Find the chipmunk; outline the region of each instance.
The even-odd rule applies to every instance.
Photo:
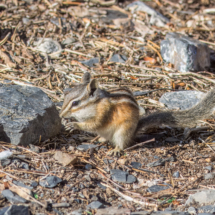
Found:
[[[80,84],[66,91],[63,105],[60,113],[60,117],[66,119],[76,118],[77,122],[71,122],[66,125],[66,129],[71,129],[71,128],[83,130],[96,133],[107,140],[112,142],[116,147],[107,154],[112,155],[118,155],[124,149],[131,144],[134,137],[138,130],[142,128],[146,129],[163,125],[174,127],[194,127],[198,120],[206,119],[209,116],[213,114],[215,103],[215,89],[211,90],[198,104],[188,110],[178,111],[166,111],[154,113],[148,116],[140,117],[139,112],[140,110],[138,104],[134,98],[132,92],[128,89],[122,88],[108,92],[99,88],[98,81],[95,79],[91,79],[90,73],[86,72],[83,76]]]

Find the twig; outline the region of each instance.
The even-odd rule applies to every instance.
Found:
[[[138,200],[124,194],[120,192],[114,188],[106,184],[102,183],[101,183],[102,185],[107,187],[109,188],[120,196],[128,201],[134,202],[141,205],[146,206],[155,207],[154,210],[157,210],[158,205],[156,204],[144,202]]]
[[[131,149],[135,149],[134,148],[142,146],[150,142],[154,142],[155,140],[155,138],[154,138],[150,140],[148,140],[146,141],[135,145],[131,147],[125,149],[124,151],[127,151]]]

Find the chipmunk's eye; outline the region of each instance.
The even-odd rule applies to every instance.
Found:
[[[75,101],[72,103],[72,107],[77,106],[79,103],[79,101]]]

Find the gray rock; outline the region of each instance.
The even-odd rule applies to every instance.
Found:
[[[205,169],[211,171],[212,171],[212,166],[206,166]]]
[[[165,40],[161,41],[160,47],[161,51],[161,54],[164,61],[172,63],[176,69],[182,72],[195,71],[200,71],[204,70],[209,67],[210,67],[210,51],[207,45],[202,43],[197,40],[192,39],[186,36],[176,33],[168,33],[165,38]]]
[[[15,179],[13,182],[15,185],[23,187],[28,189],[31,190],[34,188],[29,186],[28,186],[23,183],[19,181],[15,181]]]
[[[31,151],[38,153],[40,152],[40,148],[38,146],[31,144],[29,144]]]
[[[137,162],[131,162],[131,164],[130,164],[132,167],[137,169],[141,167],[143,165],[141,163]]]
[[[82,144],[84,145],[79,145],[77,148],[78,150],[83,151],[87,151],[89,149],[97,147],[97,145],[91,144]]]
[[[153,193],[157,192],[171,188],[172,187],[168,184],[164,184],[165,186],[158,185],[154,185],[148,188],[147,191],[151,193]]]
[[[140,1],[137,1],[132,3],[128,5],[127,4],[127,9],[129,9],[133,11],[133,12],[136,11],[142,11],[150,15],[151,15],[150,24],[160,26],[158,27],[162,27],[166,24],[170,22],[170,20],[166,17],[164,16],[160,13],[155,10],[144,3]]]
[[[3,168],[10,164],[11,163],[11,159],[3,159],[2,161],[1,159],[1,164]]]
[[[23,24],[27,25],[28,24],[30,23],[30,19],[23,17],[22,20]]]
[[[2,195],[6,198],[7,198],[8,201],[12,204],[22,203],[26,203],[28,201],[18,195],[14,193],[7,189],[6,189],[2,191]]]
[[[205,191],[198,192],[194,194],[189,196],[188,200],[186,201],[185,205],[189,206],[193,204],[193,203],[206,204],[214,204],[215,202],[215,190],[203,190]]]
[[[165,164],[165,162],[174,162],[175,160],[175,158],[174,157],[170,157],[168,158],[164,158],[166,159],[161,158],[156,161],[155,161],[146,165],[149,167],[152,167],[161,166]]]
[[[50,38],[38,38],[36,42],[33,44],[35,45],[37,50],[39,50],[39,51],[47,54],[51,54],[56,53],[55,57],[59,57],[62,50],[61,45],[56,41]]]
[[[63,45],[70,45],[76,41],[74,38],[71,38],[69,37],[64,40],[62,42]]]
[[[203,213],[208,213],[212,214],[215,213],[215,205],[205,205],[207,206],[203,206],[199,208],[198,209],[198,214]]]
[[[88,209],[95,209],[104,208],[104,206],[101,202],[97,201],[94,201],[92,202],[88,205],[87,206]]]
[[[106,190],[106,186],[105,186],[98,182],[97,185],[104,190]]]
[[[137,212],[133,212],[129,214],[132,215],[189,215],[189,214],[185,212],[171,211],[159,211],[153,212],[143,211],[139,211]]]
[[[74,215],[82,215],[82,209],[81,208],[77,210],[72,212],[71,214]]]
[[[34,181],[32,181],[30,185],[32,186],[30,187],[36,188],[38,186],[38,182]]]
[[[22,162],[20,167],[24,169],[29,170],[29,164],[28,164],[24,162]]]
[[[189,214],[194,215],[196,214],[196,209],[193,207],[189,207],[187,211]]]
[[[58,183],[62,182],[62,179],[56,176],[49,176],[47,177],[43,180],[38,183],[43,187],[51,188],[55,187]]]
[[[111,174],[112,180],[124,183],[134,183],[136,181],[136,177],[132,176],[134,175],[129,175],[128,172],[125,172],[121,170],[116,169],[112,169],[110,172]]]
[[[168,92],[162,95],[160,99],[159,98],[159,102],[163,103],[170,109],[177,109],[184,110],[189,109],[198,103],[205,95],[206,94],[198,91],[179,91],[177,92]]]
[[[205,175],[204,174],[204,178],[205,180],[212,179],[215,177],[215,173],[209,173]]]
[[[28,207],[23,205],[10,205],[12,206],[2,208],[0,211],[0,215],[20,215],[18,214],[25,215],[30,215],[30,212]]]
[[[116,54],[115,54],[111,57],[110,62],[112,62],[125,63],[127,59],[127,57],[122,55]]]
[[[34,87],[23,86],[13,85],[6,85],[0,84],[0,126],[0,140],[3,141],[9,142],[16,145],[22,145],[26,146],[32,143],[36,143],[41,137],[41,142],[59,133],[61,129],[61,121],[58,112],[56,108],[52,102],[44,92],[38,88]]]
[[[100,63],[98,62],[100,61],[98,57],[94,58],[93,58],[89,60],[81,61],[80,62],[85,65],[89,67],[94,67],[94,64]]]
[[[176,172],[174,172],[173,175],[174,178],[179,178],[180,174],[178,171]]]
[[[86,164],[85,167],[86,170],[88,170],[92,169],[92,165],[88,164]]]

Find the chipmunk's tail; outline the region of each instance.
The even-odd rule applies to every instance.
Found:
[[[208,119],[206,118],[210,116],[211,116],[215,110],[215,89],[213,89],[197,104],[190,109],[181,111],[171,111],[157,112],[153,114],[143,117],[140,119],[138,124],[137,129],[138,130],[142,128],[147,129],[164,125],[172,127],[191,127],[195,126],[198,120]]]

